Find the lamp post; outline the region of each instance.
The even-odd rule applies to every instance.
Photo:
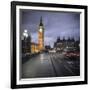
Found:
[[[25,29],[23,33],[24,38],[24,42],[25,48],[24,49],[26,55],[27,52],[27,43],[28,33],[26,29]]]
[[[23,33],[23,35],[26,39],[28,36],[28,34],[26,28]]]

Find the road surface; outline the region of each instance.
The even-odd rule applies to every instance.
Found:
[[[80,62],[79,58],[77,58],[74,60],[72,60],[66,57],[62,54],[58,53],[50,53],[52,54],[48,53],[44,53],[37,55],[31,58],[22,64],[22,78],[37,78],[41,77],[39,78],[44,77],[57,77],[72,76],[79,76],[80,74],[80,65],[79,61]]]

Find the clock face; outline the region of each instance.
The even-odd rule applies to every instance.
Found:
[[[40,28],[39,31],[42,32],[42,28]]]

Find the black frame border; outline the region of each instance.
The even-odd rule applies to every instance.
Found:
[[[25,88],[40,87],[44,87],[57,86],[61,86],[72,85],[76,85],[87,84],[88,82],[88,63],[87,65],[88,61],[87,59],[88,55],[88,50],[87,52],[88,47],[88,43],[87,40],[88,42],[88,37],[87,32],[88,34],[88,30],[87,26],[88,28],[88,22],[87,24],[88,20],[87,22],[88,16],[88,7],[83,5],[77,5],[61,4],[45,3],[28,2],[27,2],[13,1],[11,3],[11,44],[10,42],[11,47],[10,52],[11,50],[11,87],[12,89],[21,88]],[[84,11],[84,20],[85,18],[84,26],[85,27],[84,30],[85,39],[84,37],[85,42],[84,43],[85,47],[84,48],[85,52],[84,53],[85,57],[84,60],[85,66],[84,71],[85,69],[84,77],[84,81],[80,81],[66,82],[51,83],[37,84],[29,84],[17,85],[16,82],[16,77],[17,79],[16,74],[16,7],[17,5],[28,6],[39,6],[48,7],[63,8],[71,8],[80,9],[84,9],[85,13]]]

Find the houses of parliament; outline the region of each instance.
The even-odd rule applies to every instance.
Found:
[[[38,36],[38,43],[32,42],[31,43],[32,40],[30,39],[32,39],[30,35],[28,37],[24,36],[24,39],[22,41],[22,53],[35,53],[42,52],[44,49],[44,27],[42,19],[42,18],[41,16],[39,25],[38,30],[38,34],[37,32]],[[25,32],[24,31],[24,33],[25,33]],[[28,34],[28,33],[27,32],[27,34]]]

